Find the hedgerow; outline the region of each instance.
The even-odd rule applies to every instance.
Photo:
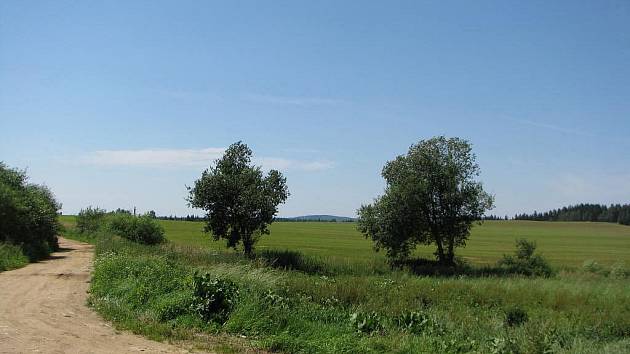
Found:
[[[57,218],[61,205],[56,201],[52,192],[44,186],[28,183],[28,178],[25,172],[7,167],[4,163],[0,162],[0,242],[7,243],[20,246],[24,254],[32,261],[42,259],[59,248],[57,236],[60,227]]]

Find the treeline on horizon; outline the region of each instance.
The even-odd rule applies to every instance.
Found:
[[[616,223],[624,225],[630,225],[630,204],[612,204],[609,206],[598,204],[581,203],[583,204],[574,205],[556,209],[540,213],[536,211],[530,214],[524,213],[514,215],[511,219],[507,216],[487,215],[483,217],[483,220],[511,220],[544,221],[572,221],[603,222]],[[316,219],[288,218],[277,217],[273,221],[282,222],[354,222],[355,220]],[[195,215],[177,216],[173,214],[168,216],[158,216],[155,218],[163,220],[186,221],[206,221],[208,217]]]
[[[624,225],[630,225],[630,204],[612,204],[609,206],[598,204],[579,204],[549,211],[542,213],[535,211],[531,214],[524,213],[515,215],[513,219],[518,220],[545,221],[576,221],[605,222],[616,223]]]

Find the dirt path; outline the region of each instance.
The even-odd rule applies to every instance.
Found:
[[[87,244],[60,238],[61,251],[53,254],[49,260],[32,264],[20,269],[0,273],[0,353],[31,353],[35,352],[54,353],[126,353],[130,352],[175,353],[188,352],[184,349],[163,343],[156,342],[128,333],[121,333],[114,330],[85,305],[93,255],[93,247]]]

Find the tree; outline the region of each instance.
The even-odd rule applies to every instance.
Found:
[[[285,202],[289,195],[285,177],[278,170],[270,170],[265,177],[260,167],[251,165],[252,152],[247,145],[239,141],[231,145],[226,151],[222,158],[216,161],[216,165],[204,171],[200,179],[195,181],[194,187],[189,188],[189,195],[188,199],[190,206],[203,209],[207,214],[207,222],[204,230],[211,232],[215,240],[226,239],[228,247],[236,248],[242,242],[245,255],[252,256],[253,246],[260,236],[269,233],[268,227],[277,211],[278,205]]]
[[[480,171],[470,145],[465,139],[440,137],[420,141],[410,147],[408,153],[388,162],[383,169],[382,175],[386,181],[385,194],[375,199],[373,204],[361,206],[359,210],[358,229],[367,238],[372,238],[376,250],[385,249],[390,263],[394,265],[406,260],[417,244],[436,244],[436,258],[443,264],[454,264],[454,251],[456,247],[465,246],[473,223],[481,219],[486,211],[493,207],[493,197],[484,191],[481,183],[475,180]]]

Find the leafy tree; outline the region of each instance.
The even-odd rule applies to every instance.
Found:
[[[260,167],[251,165],[252,150],[243,142],[236,142],[229,147],[222,158],[216,161],[216,165],[204,171],[200,179],[195,181],[194,187],[189,188],[189,195],[188,199],[190,206],[206,210],[207,216],[206,231],[211,231],[215,240],[226,239],[228,247],[236,248],[242,242],[245,255],[252,256],[253,246],[260,236],[269,233],[268,227],[277,211],[277,206],[287,200],[289,194],[285,178],[278,170],[272,170],[264,177]]]
[[[464,245],[469,235],[472,224],[483,217],[484,212],[493,207],[493,198],[483,190],[481,183],[475,180],[480,171],[469,143],[459,138],[446,138],[441,136],[419,142],[411,146],[407,154],[399,156],[385,165],[382,172],[387,184],[385,194],[375,199],[373,204],[362,206],[359,210],[358,228],[365,236],[372,239],[376,250],[385,249],[391,265],[405,261],[417,244],[436,244],[436,257],[444,264],[454,264],[454,248]]]

